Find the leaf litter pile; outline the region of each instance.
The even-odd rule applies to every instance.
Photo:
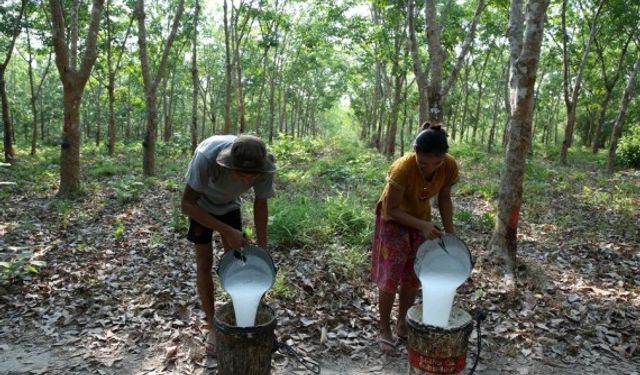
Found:
[[[0,292],[0,373],[190,374],[214,373],[217,361],[205,353],[206,332],[195,288],[195,263],[190,244],[169,223],[175,219],[180,188],[159,184],[149,187],[141,199],[125,204],[100,204],[116,193],[105,187],[102,197],[87,196],[71,201],[72,209],[61,210],[53,193],[44,198],[16,189],[4,199],[0,221],[1,262],[26,258],[38,273],[9,274],[5,266]],[[531,224],[525,203],[519,236],[519,272],[515,291],[506,289],[486,249],[492,228],[479,219],[493,208],[474,194],[454,197],[456,209],[473,213],[470,220],[456,223],[460,236],[466,241],[478,262],[471,278],[458,290],[455,303],[471,312],[480,307],[489,313],[482,327],[482,352],[477,373],[531,374],[535,373],[638,374],[639,363],[640,267],[638,196],[633,213],[622,214],[604,206],[587,204],[571,195],[554,192],[554,200],[540,214],[546,224]],[[367,278],[367,260],[354,271],[344,272],[339,266],[327,267],[329,252],[341,251],[339,244],[317,244],[317,248],[270,249],[286,286],[286,292],[268,294],[267,303],[277,312],[277,340],[290,345],[303,360],[321,363],[324,373],[406,373],[406,358],[391,359],[381,356],[377,346],[377,293]],[[273,358],[274,373],[309,374],[294,356],[277,352]],[[467,366],[475,359],[476,329],[471,335]],[[228,300],[218,288],[218,303]],[[638,173],[625,176],[638,182]]]

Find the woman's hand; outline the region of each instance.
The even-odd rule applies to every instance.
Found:
[[[424,222],[423,223],[422,230],[422,234],[424,235],[426,239],[431,240],[441,237],[444,233],[436,227],[433,223],[426,221]]]

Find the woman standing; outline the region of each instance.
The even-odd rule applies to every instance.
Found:
[[[435,239],[445,233],[432,222],[430,199],[436,195],[444,232],[454,233],[453,220],[453,207],[451,199],[451,188],[458,180],[458,168],[455,159],[447,153],[448,149],[447,135],[440,125],[425,123],[416,138],[413,145],[414,152],[401,157],[392,164],[388,172],[386,185],[377,205],[376,212],[376,221],[372,255],[371,280],[375,282],[379,290],[379,332],[378,343],[383,354],[396,357],[400,355],[391,328],[390,316],[397,291],[399,295],[399,305],[395,335],[400,339],[405,339],[407,334],[406,317],[407,310],[412,306],[420,283],[412,267],[419,245],[427,239]]]

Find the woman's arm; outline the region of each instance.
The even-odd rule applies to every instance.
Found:
[[[452,185],[448,185],[441,190],[438,195],[438,205],[444,229],[448,233],[455,233],[453,222],[453,206],[451,198],[451,193]]]
[[[404,191],[404,189],[389,184],[389,189],[386,201],[386,211],[388,216],[395,221],[405,226],[420,230],[427,239],[434,239],[442,235],[442,232],[440,231],[430,222],[419,219],[401,210],[400,205]]]

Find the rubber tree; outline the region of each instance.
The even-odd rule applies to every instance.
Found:
[[[17,38],[21,31],[22,27],[22,18],[25,12],[27,5],[27,0],[22,0],[18,11],[18,15],[10,22],[4,23],[0,26],[0,30],[4,34],[8,35],[10,41],[3,60],[0,60],[0,96],[2,111],[2,120],[4,128],[4,158],[6,162],[11,162],[15,155],[13,148],[12,138],[13,132],[11,119],[9,111],[9,103],[7,95],[6,86],[5,74],[11,58]]]
[[[511,279],[515,276],[517,244],[517,233],[523,194],[524,170],[527,152],[530,146],[536,77],[544,31],[545,14],[550,0],[529,0],[524,11],[523,0],[512,0],[510,8],[509,29],[508,35],[510,54],[510,75],[509,79],[511,112],[510,117],[510,125],[499,190],[496,223],[489,246],[493,253],[502,255],[505,262],[507,276]]]
[[[624,123],[627,109],[630,102],[632,100],[636,82],[637,75],[640,70],[640,57],[638,57],[634,65],[633,71],[630,74],[628,80],[621,102],[619,111],[612,132],[609,148],[607,171],[609,174],[613,173],[615,165],[616,153],[618,142],[622,134],[622,130]]]
[[[146,14],[144,0],[137,0],[135,14],[138,21],[138,43],[145,94],[146,114],[146,129],[143,142],[143,172],[145,176],[151,176],[155,175],[155,152],[157,137],[157,94],[158,86],[164,73],[170,51],[176,36],[184,8],[184,0],[180,0],[177,5],[170,32],[165,44],[163,50],[155,75],[151,72],[147,50],[146,28],[145,21]]]
[[[69,17],[70,23],[68,29],[66,25],[62,0],[49,0],[52,19],[52,38],[54,50],[56,55],[55,59],[56,65],[63,88],[63,129],[61,147],[61,167],[59,195],[68,196],[77,193],[81,187],[80,178],[80,105],[85,86],[89,78],[97,57],[96,44],[104,0],[93,0],[90,15],[90,22],[86,38],[83,58],[78,68],[78,50],[79,28],[78,22],[79,0],[73,0]]]

